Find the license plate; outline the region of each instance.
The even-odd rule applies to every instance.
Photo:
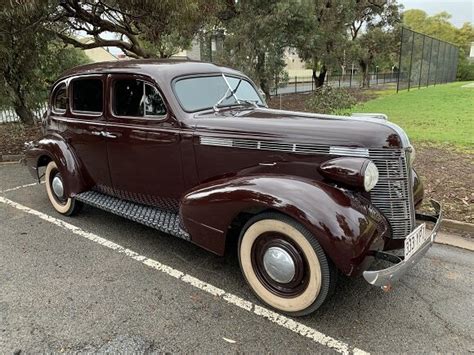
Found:
[[[405,260],[409,259],[425,242],[426,240],[430,238],[430,233],[426,233],[426,227],[425,222],[416,228],[405,240],[404,244],[404,248]]]

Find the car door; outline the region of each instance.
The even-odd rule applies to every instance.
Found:
[[[106,141],[104,137],[106,119],[104,113],[105,76],[101,75],[82,75],[71,78],[60,84],[57,89],[58,99],[66,95],[69,103],[66,108],[64,104],[56,108],[54,103],[52,110],[52,118],[58,121],[61,134],[74,152],[83,169],[82,173],[90,187],[99,190],[107,190],[111,188],[111,183],[107,161]]]
[[[172,114],[162,94],[156,85],[149,78],[137,75],[113,74],[108,76],[107,83],[109,102],[108,109],[108,130],[107,145],[109,165],[114,192],[118,197],[168,210],[177,211],[179,207],[178,201],[183,191],[183,181],[180,146],[180,130],[179,123]]]

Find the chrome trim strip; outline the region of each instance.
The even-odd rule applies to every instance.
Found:
[[[358,157],[369,157],[369,149],[365,148],[350,148],[346,147],[330,146],[329,154],[334,155],[339,155],[343,156],[346,155]]]
[[[370,192],[372,202],[385,216],[392,226],[392,238],[403,238],[415,228],[415,215],[411,168],[409,164],[409,149],[358,148],[323,145],[303,143],[304,144],[273,141],[263,141],[255,139],[239,138],[235,139],[218,137],[200,136],[200,145],[257,150],[274,151],[303,154],[313,154],[343,156],[362,157],[371,159],[379,171],[379,181]]]

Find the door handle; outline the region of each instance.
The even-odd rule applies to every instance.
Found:
[[[102,132],[102,136],[109,138],[117,138],[117,135],[111,134],[112,133],[102,131],[101,134]]]
[[[93,135],[100,136],[108,138],[117,138],[117,136],[108,132],[104,131],[91,131],[92,136]]]

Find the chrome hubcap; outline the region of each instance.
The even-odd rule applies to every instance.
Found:
[[[64,193],[64,190],[63,183],[60,177],[56,175],[53,179],[52,182],[52,189],[56,196],[60,198],[63,197]]]
[[[288,283],[294,278],[295,274],[295,265],[294,261],[288,252],[282,248],[278,247],[269,247],[265,252],[263,258],[263,265],[267,274],[274,280],[280,283]]]

